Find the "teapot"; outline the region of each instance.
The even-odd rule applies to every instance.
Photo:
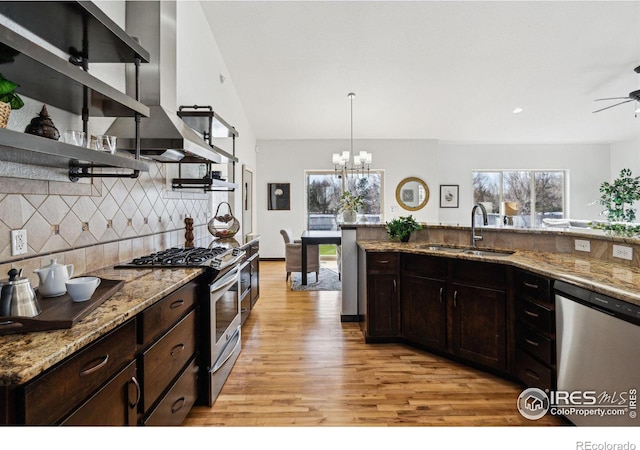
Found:
[[[39,277],[39,285],[38,290],[43,297],[53,297],[62,295],[66,293],[66,282],[73,276],[74,270],[73,264],[66,265],[58,264],[56,259],[51,259],[51,263],[48,265],[34,271]]]
[[[0,316],[12,316],[33,317],[38,315],[42,311],[37,300],[36,294],[29,281],[28,278],[22,277],[22,269],[18,270],[14,268],[8,271],[9,279],[0,282],[1,289],[0,294]]]

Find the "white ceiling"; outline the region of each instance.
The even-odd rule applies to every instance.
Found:
[[[432,139],[483,142],[611,142],[629,139],[640,134],[640,117],[634,118],[635,101],[593,115],[592,111],[615,102],[594,102],[600,97],[623,97],[640,88],[640,76],[632,70],[640,64],[640,1],[496,1],[201,1],[229,72],[224,75],[232,79],[257,139],[349,138],[350,130],[348,92],[354,92],[354,138]],[[521,114],[512,114],[515,107],[525,108]]]

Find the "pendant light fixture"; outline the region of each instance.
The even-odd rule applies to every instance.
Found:
[[[350,126],[350,151],[346,150],[340,153],[333,153],[332,160],[336,174],[339,172],[343,172],[350,171],[356,173],[367,171],[369,171],[372,160],[372,154],[365,151],[361,151],[357,154],[354,153],[353,144],[353,100],[355,96],[355,93],[349,93],[348,97],[350,100],[350,117],[351,121]],[[353,157],[353,163],[350,165],[351,154]]]

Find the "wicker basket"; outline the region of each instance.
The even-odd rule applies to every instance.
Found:
[[[8,103],[0,102],[0,128],[6,128],[11,110],[11,108],[9,104]]]
[[[223,202],[218,205],[215,215],[208,223],[208,230],[213,236],[221,238],[229,238],[234,236],[240,230],[240,222],[233,216],[230,205],[226,202]],[[226,205],[228,209],[228,214],[220,214],[220,209],[222,205]]]

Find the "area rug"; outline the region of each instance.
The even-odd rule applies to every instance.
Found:
[[[293,279],[291,290],[296,291],[341,291],[341,282],[336,271],[327,268],[321,267],[317,283],[315,280],[315,273],[309,273],[307,277],[307,285],[301,285],[301,273],[292,273]]]

